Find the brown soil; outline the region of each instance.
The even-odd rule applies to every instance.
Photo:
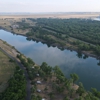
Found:
[[[5,51],[12,56],[16,58],[17,54],[19,54],[16,49],[15,50],[13,46],[11,46],[5,42],[1,40],[0,41],[0,47]]]

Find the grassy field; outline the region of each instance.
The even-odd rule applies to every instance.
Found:
[[[8,61],[11,59],[9,58],[5,55],[5,54],[0,51],[0,92],[3,92],[6,88],[8,84],[7,83],[7,82],[13,74],[14,73],[15,63]]]
[[[29,32],[30,29],[27,29],[15,28],[12,26],[17,25],[18,22],[22,22],[23,19],[12,19],[6,18],[8,19],[0,19],[0,27],[2,27],[2,28],[7,30],[8,31],[13,32],[11,33],[16,33],[24,35],[25,34],[28,32]],[[31,24],[29,25],[34,25],[34,23],[26,19],[25,18],[26,23]]]
[[[14,69],[16,65],[15,64],[14,62],[10,62],[9,60],[11,59],[7,56],[1,51],[0,52],[0,92],[4,91],[8,84],[7,83],[7,82],[13,74],[14,73]],[[15,58],[16,58],[17,53],[18,54],[16,50],[11,46],[4,41],[0,40],[0,47],[9,54]]]

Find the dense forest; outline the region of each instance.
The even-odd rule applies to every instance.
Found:
[[[100,56],[100,40],[99,42],[100,36],[100,23],[99,21],[95,21],[88,19],[50,19],[52,18],[46,19],[47,18],[32,19],[28,18],[28,20],[31,20],[37,24],[33,27],[34,26],[26,26],[28,27],[32,30],[26,34],[28,40],[33,39],[33,40],[35,39],[39,41],[45,42],[49,45],[61,47],[61,49],[63,49],[67,47],[70,48],[75,49],[75,48],[80,51],[88,51],[99,56]]]
[[[0,93],[0,100],[25,100],[26,94],[25,90],[26,92],[26,80],[22,70],[21,70],[19,66],[16,66],[16,68],[14,74],[8,82],[9,85],[8,86],[6,90],[2,93]]]
[[[83,40],[89,43],[95,44],[99,44],[100,46],[100,40],[99,42],[100,38],[100,22],[98,21],[88,20],[90,19],[86,20],[88,19],[37,19],[37,24],[39,25],[43,25],[41,26],[51,30],[64,34],[66,34],[70,36],[74,37],[78,39]]]

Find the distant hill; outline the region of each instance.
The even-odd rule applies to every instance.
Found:
[[[34,12],[36,13],[32,12],[0,12],[0,15],[25,15],[38,14],[100,14],[100,12],[44,12],[40,13],[42,12],[36,12],[38,13]]]

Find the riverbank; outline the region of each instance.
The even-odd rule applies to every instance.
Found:
[[[12,59],[18,63],[18,64],[24,72],[24,73],[26,77],[27,83],[27,87],[26,92],[27,90],[27,95],[26,100],[33,100],[35,99],[31,99],[30,96],[34,94],[32,90],[32,92],[30,91],[31,87],[32,89],[34,88],[33,81],[41,80],[42,84],[42,85],[37,84],[37,89],[40,89],[42,91],[46,91],[44,90],[47,86],[48,90],[48,94],[52,92],[50,92],[51,90],[51,85],[53,84],[52,82],[56,81],[56,77],[52,72],[51,76],[52,74],[52,79],[49,79],[49,75],[48,74],[48,79],[47,84],[45,80],[44,82],[42,78],[44,78],[40,76],[41,74],[39,73],[39,76],[34,79],[34,77],[33,79],[31,75],[30,77],[30,73],[36,74],[37,73],[40,71],[40,67],[38,66],[36,66],[38,65],[34,63],[34,68],[32,64],[30,68],[27,68],[30,66],[26,65],[28,66],[24,65],[24,64],[21,59],[23,59],[27,60],[27,58],[23,55],[19,53],[16,49],[4,41],[2,40],[0,40],[0,50],[3,52]],[[36,91],[35,93],[41,97],[43,98],[47,98],[46,99],[50,97],[45,92],[39,93]],[[79,86],[75,84],[73,85],[71,82],[70,85],[71,83],[71,88],[74,89],[75,92],[77,90]],[[65,97],[62,95],[61,95],[59,99],[57,95],[59,93],[55,93],[55,98],[57,98],[57,100],[63,100],[61,99]],[[20,60],[18,57],[18,55],[22,57]],[[66,93],[66,92],[67,91],[63,92]],[[32,72],[35,71],[34,73]],[[32,98],[34,98],[33,96]]]
[[[47,83],[41,80],[41,82],[43,82],[43,84],[40,85],[38,85],[39,90],[41,88],[42,91],[44,92],[41,92],[41,93],[48,93],[46,91],[44,91],[44,85],[43,85],[44,83]],[[28,68],[28,71],[29,71],[30,75],[32,74],[34,75],[33,71],[32,73],[31,72],[34,68],[32,68],[32,69]],[[92,69],[93,70],[93,72],[95,71],[94,69],[96,68],[96,66],[94,68],[92,66],[90,66],[90,69]],[[74,63],[72,59],[70,63],[72,63],[76,65],[75,67],[77,67],[77,65]],[[82,67],[80,67],[83,73],[84,72],[84,70],[82,70]],[[96,74],[93,74],[93,77],[94,75],[99,75],[96,73]],[[70,65],[69,68],[73,68]],[[33,48],[32,51],[35,52]],[[55,52],[53,52],[52,54],[55,54]],[[35,55],[31,52],[32,55]],[[42,72],[39,70],[38,72]],[[97,85],[97,81],[95,81]],[[61,57],[61,56],[58,56],[58,57]],[[26,60],[23,60],[23,61],[26,61]],[[55,64],[57,64],[56,61]],[[29,66],[29,67],[32,67],[32,66]],[[66,73],[69,73],[66,71]],[[92,73],[89,73],[89,75]],[[56,52],[56,54],[58,53]],[[67,57],[68,55],[66,55]],[[91,72],[91,70],[89,70]],[[37,74],[35,73],[35,75]],[[88,75],[86,75],[88,77]],[[94,85],[93,87],[95,87]],[[38,94],[40,94],[39,92]],[[45,49],[45,48],[42,48]],[[85,67],[85,66],[82,66]],[[78,68],[79,71],[79,68]],[[79,65],[80,66],[80,64]],[[64,68],[64,69],[66,69]],[[42,74],[42,75],[44,75]],[[86,79],[86,77],[85,78]],[[94,79],[93,80],[94,81]],[[52,84],[50,83],[50,84]],[[50,85],[50,86],[52,86]],[[41,87],[41,86],[43,86]],[[51,90],[49,89],[49,90]],[[35,97],[33,96],[33,97]],[[61,98],[61,96],[60,97]],[[59,100],[57,99],[57,100]],[[12,35],[12,34],[11,34]],[[23,38],[24,38],[24,37]],[[31,41],[32,42],[32,41]],[[30,43],[30,42],[29,43]],[[24,44],[23,44],[24,45]],[[35,45],[36,46],[36,45]],[[35,47],[36,48],[36,47]],[[29,48],[28,49],[29,49]],[[59,50],[60,51],[60,50]],[[41,51],[42,52],[42,51]],[[35,57],[35,56],[34,56]],[[72,56],[71,56],[72,57]],[[42,59],[42,58],[41,58]],[[66,58],[65,58],[66,59]],[[70,58],[69,58],[70,59]],[[50,59],[49,59],[50,60]],[[75,59],[74,59],[75,60]],[[94,59],[93,59],[94,60]],[[51,60],[52,61],[52,60]],[[59,60],[60,61],[60,60]],[[68,61],[69,61],[69,60]],[[84,62],[84,61],[83,61]],[[91,62],[92,63],[92,62]],[[81,63],[82,64],[82,63]],[[67,65],[68,66],[68,65]],[[94,65],[93,65],[94,66]],[[86,67],[87,67],[87,66]],[[61,68],[61,67],[60,67]],[[98,70],[99,71],[99,70]],[[35,71],[36,72],[36,71]],[[47,72],[47,71],[46,71]],[[80,72],[81,72],[81,71]],[[88,72],[88,71],[87,71]],[[96,72],[97,72],[97,71]],[[40,75],[41,76],[41,75]],[[67,77],[67,76],[66,76]],[[40,78],[40,77],[39,77]],[[39,79],[40,80],[40,79]],[[71,81],[71,80],[70,80]],[[48,82],[48,81],[47,81]],[[33,82],[34,83],[34,82]],[[34,86],[34,85],[33,85]],[[48,87],[49,88],[49,87]],[[33,90],[34,91],[34,90]],[[58,94],[58,93],[57,93]],[[33,100],[34,100],[34,99]],[[56,99],[55,99],[56,100]],[[62,100],[62,99],[61,99]]]
[[[48,45],[49,46],[57,47],[62,50],[66,49],[69,50],[73,51],[80,52],[88,56],[93,57],[97,59],[99,59],[100,57],[97,55],[92,51],[93,52],[89,51],[84,51],[80,50],[80,48],[72,43],[73,40],[73,42],[77,40],[78,39],[75,40],[74,38],[74,40],[70,37],[68,41],[70,42],[67,42],[56,37],[52,35],[51,36],[53,39],[58,41],[58,43],[52,43],[50,44],[46,41],[44,39],[38,38],[34,36],[32,38],[27,36],[26,34],[32,30],[29,28],[22,29],[22,25],[21,27],[18,23],[20,22],[20,23],[24,20],[26,25],[28,24],[29,26],[32,25],[31,27],[33,27],[35,25],[34,22],[27,20],[29,19],[16,19],[18,20],[12,19],[4,19],[6,20],[1,19],[0,29],[2,29],[6,31],[13,33],[11,34],[21,35],[27,37],[27,40],[29,37],[29,41],[31,38],[34,42],[35,39],[35,41],[39,41]],[[61,45],[60,44],[59,42],[61,42]],[[64,46],[61,46],[62,45],[64,44]],[[85,43],[87,44],[88,44],[90,43]],[[84,43],[86,42],[82,42]]]
[[[61,47],[59,44],[50,44],[51,45],[49,46],[56,47],[57,47],[62,50],[68,49],[66,50],[74,51],[78,52],[90,57],[96,58],[98,61],[100,58],[98,55],[91,53],[87,51],[81,51],[76,47],[74,46],[73,48],[73,45]],[[28,38],[26,35],[27,34],[25,34],[21,33],[23,34],[19,33],[15,33],[13,30],[13,32],[10,30],[5,29],[7,28],[0,27],[0,29],[2,29],[8,32],[11,32],[13,34],[24,36]],[[50,45],[45,42],[47,41],[44,40],[33,37],[34,38],[29,38],[29,40],[32,39],[30,40],[41,42],[44,44],[45,44]]]
[[[27,72],[24,67],[21,63],[19,59],[18,60],[17,55],[21,54],[20,53],[19,51],[15,49],[15,48],[4,41],[0,39],[0,50],[10,58],[14,60],[20,67],[23,71],[26,79],[27,85],[26,90],[27,96],[26,94],[26,99],[24,100],[31,100],[31,86],[29,77]]]

